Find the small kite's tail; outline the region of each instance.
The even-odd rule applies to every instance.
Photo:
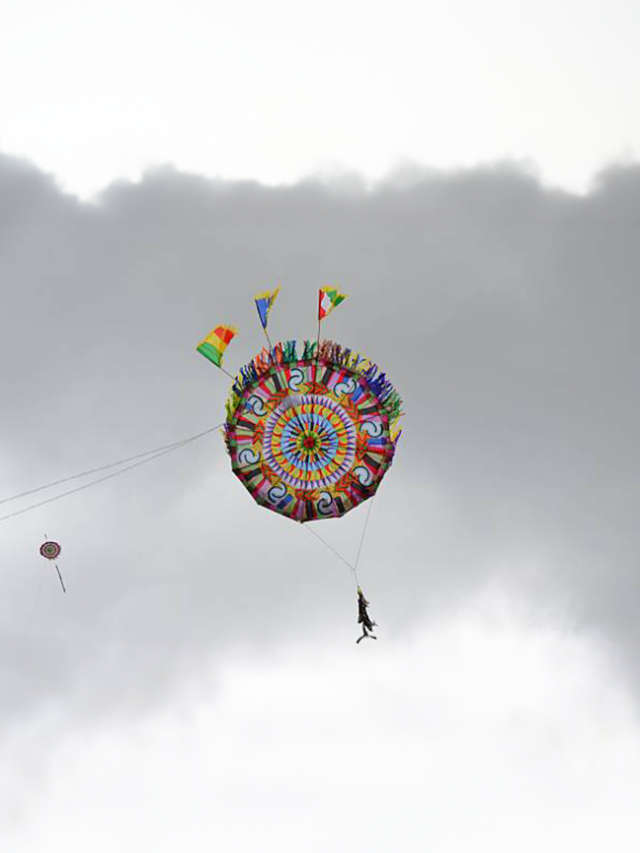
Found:
[[[57,563],[54,563],[62,588],[63,592],[66,593],[66,589],[59,569]]]

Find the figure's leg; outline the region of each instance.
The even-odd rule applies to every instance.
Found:
[[[359,643],[362,639],[366,638],[370,638],[377,639],[376,636],[369,632],[371,625],[367,625],[363,623],[362,628],[363,632],[361,636],[356,640],[356,643]]]

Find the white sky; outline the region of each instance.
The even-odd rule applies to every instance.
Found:
[[[46,0],[27,0],[3,6],[0,48],[0,150],[31,158],[73,192],[88,196],[119,176],[136,177],[149,165],[167,162],[207,175],[286,183],[317,170],[354,169],[373,179],[407,160],[439,168],[509,157],[530,161],[545,181],[581,192],[606,161],[635,157],[640,130],[637,89],[640,78],[640,7],[626,0],[517,3],[501,0],[416,3],[325,2],[313,12],[298,2],[245,3],[69,0],[54,5]]]
[[[526,627],[510,612],[515,604],[487,590],[445,623],[433,623],[409,640],[355,650],[330,641],[322,651],[301,639],[300,645],[260,659],[244,654],[231,655],[226,666],[207,677],[206,669],[176,698],[139,721],[57,736],[55,715],[24,726],[12,749],[19,769],[3,799],[13,819],[7,839],[21,853],[49,850],[138,851],[205,853],[210,850],[351,851],[363,846],[374,853],[391,851],[454,853],[465,850],[496,853],[578,850],[589,853],[636,850],[639,831],[640,744],[633,705],[619,686],[608,686],[597,646],[582,638],[547,629]],[[46,790],[34,796],[34,759],[44,746],[48,755]]]

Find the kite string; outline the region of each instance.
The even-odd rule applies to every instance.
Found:
[[[309,526],[305,525],[306,529],[326,546],[336,556],[345,564],[347,565],[353,574],[357,587],[360,587],[358,572],[358,566],[370,518],[374,495],[369,501],[366,517],[359,544],[355,565],[352,564],[345,558],[341,554],[313,529]]]
[[[113,462],[58,479],[31,489],[23,491],[14,495],[0,499],[0,505],[4,504],[71,481],[86,476],[126,464],[150,455],[182,446],[185,441],[190,441],[203,436],[219,428],[221,424],[203,431],[187,439],[183,439],[136,454]]]
[[[79,486],[30,505],[0,517],[0,522],[7,520],[42,506],[48,504],[106,481],[172,452],[219,428],[223,423],[195,435],[174,443],[150,455],[116,471]]]
[[[358,550],[355,565],[356,572],[358,567],[361,553],[366,533],[373,503],[373,499],[374,495],[369,500],[365,521],[362,532]]]
[[[357,570],[358,569],[347,560],[332,546],[314,530],[309,526],[305,524],[305,528],[328,548],[336,556],[345,564],[347,565],[353,574],[357,585],[359,585]]]
[[[314,530],[312,528],[305,524],[305,529],[319,540],[340,560],[347,566],[348,566],[352,573],[357,586],[361,585],[358,579],[358,571],[355,566],[351,565],[351,563],[343,557],[341,553],[338,551],[324,539]]]

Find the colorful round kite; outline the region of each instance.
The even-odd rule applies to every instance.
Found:
[[[41,556],[45,558],[50,560],[54,560],[60,555],[61,551],[61,546],[57,542],[53,541],[47,541],[42,544],[40,548],[40,552]]]
[[[243,368],[234,382],[228,403],[225,436],[233,471],[260,505],[301,522],[322,518],[341,516],[374,494],[392,461],[399,434],[394,428],[401,413],[400,397],[384,374],[366,358],[330,341],[304,341],[300,353],[295,341],[288,341],[264,350]]]
[[[51,561],[56,561],[61,552],[61,546],[56,541],[46,540],[40,547],[39,552],[41,556]],[[54,564],[63,592],[66,592],[66,588],[61,574],[58,565],[54,562]]]

